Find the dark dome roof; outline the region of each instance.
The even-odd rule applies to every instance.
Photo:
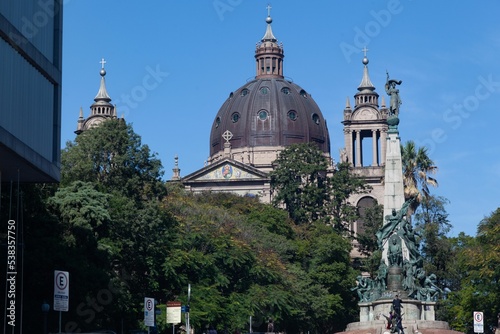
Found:
[[[212,126],[210,138],[210,157],[224,150],[224,144],[223,133],[228,130],[232,133],[231,144],[231,150],[248,147],[254,151],[258,147],[285,147],[295,143],[315,142],[323,152],[330,154],[330,141],[326,122],[318,106],[309,94],[299,86],[283,78],[273,76],[251,80],[236,91],[231,93],[218,112]]]

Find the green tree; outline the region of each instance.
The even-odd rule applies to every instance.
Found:
[[[441,286],[446,287],[446,282],[451,273],[448,267],[453,257],[452,245],[447,235],[451,227],[445,207],[449,202],[446,198],[429,195],[423,198],[414,216],[414,220],[417,234],[420,236],[420,251],[425,260],[424,265],[424,269],[428,272],[435,273]]]
[[[142,144],[140,136],[135,133],[131,125],[119,120],[106,120],[98,126],[85,131],[76,137],[75,142],[68,142],[61,156],[61,185],[64,186],[74,181],[80,181],[96,183],[99,187],[108,191],[118,191],[125,196],[139,201],[143,201],[152,198],[158,198],[164,195],[164,187],[161,178],[163,174],[161,162],[150,150],[148,146]]]
[[[347,163],[338,164],[335,168],[329,166],[327,159],[321,150],[313,143],[293,144],[283,150],[275,162],[276,168],[270,173],[273,196],[273,205],[278,206],[283,205],[291,218],[298,224],[313,223],[317,221],[330,224],[337,230],[343,233],[347,231],[350,224],[358,218],[357,208],[348,201],[352,194],[366,192],[369,188],[362,179],[353,175],[351,166]]]
[[[371,207],[364,208],[363,212],[360,213],[360,221],[363,227],[361,231],[357,234],[356,238],[358,250],[364,257],[355,261],[359,263],[359,269],[363,272],[368,272],[371,278],[374,278],[379,267],[382,253],[378,249],[378,245],[376,236],[376,232],[383,226],[383,205],[375,204]]]
[[[278,206],[282,204],[293,220],[298,224],[310,223],[320,219],[327,219],[326,204],[330,197],[326,174],[328,167],[328,162],[322,151],[318,147],[312,143],[303,143],[301,144],[293,144],[282,151],[274,163],[276,167],[270,174],[271,180],[271,187],[273,194],[273,203]]]
[[[371,188],[363,179],[355,175],[351,164],[344,162],[336,165],[331,176],[327,180],[329,201],[326,206],[329,217],[331,221],[331,225],[339,232],[343,234],[350,232],[349,227],[360,218],[358,208],[350,202],[351,196],[355,194],[367,193]]]
[[[437,167],[428,155],[427,148],[423,147],[416,148],[414,141],[409,141],[401,146],[404,188],[405,200],[415,197],[415,201],[411,205],[412,212],[414,212],[424,197],[430,196],[429,186],[437,186],[438,184],[436,179],[430,176],[437,172]]]
[[[160,161],[156,157],[134,132],[131,126],[120,120],[108,120],[76,137],[75,142],[69,142],[62,153],[61,187],[49,202],[52,206],[54,215],[58,216],[65,231],[64,237],[78,254],[81,268],[99,267],[105,274],[99,280],[89,276],[82,285],[77,285],[82,301],[94,297],[105,288],[111,293],[113,303],[98,310],[92,320],[76,317],[80,329],[91,329],[101,322],[117,328],[121,318],[128,318],[131,326],[137,326],[135,313],[140,311],[145,294],[158,299],[164,298],[166,291],[179,290],[169,281],[174,273],[165,272],[165,257],[170,251],[173,235],[170,230],[176,223],[160,203],[167,192],[161,179],[163,173]]]

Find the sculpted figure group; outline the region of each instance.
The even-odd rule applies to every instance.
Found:
[[[437,285],[437,277],[433,274],[427,275],[423,267],[423,259],[419,252],[418,235],[413,229],[411,223],[406,218],[407,211],[412,199],[405,202],[400,210],[393,210],[392,214],[385,217],[384,224],[380,230],[376,233],[379,251],[387,255],[382,260],[377,272],[377,276],[373,278],[358,276],[357,281],[357,286],[352,289],[357,291],[360,302],[368,302],[373,301],[383,296],[386,291],[387,285],[387,278],[388,268],[394,266],[401,267],[403,272],[402,281],[402,286],[407,293],[408,297],[423,301],[436,301],[443,292]]]

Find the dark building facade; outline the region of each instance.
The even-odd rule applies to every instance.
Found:
[[[60,177],[61,88],[62,71],[62,0],[6,0],[0,2],[0,178],[1,182],[19,181],[24,182],[58,182]]]

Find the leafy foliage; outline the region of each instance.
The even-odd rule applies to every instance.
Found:
[[[277,167],[270,173],[272,190],[274,194],[273,202],[276,206],[282,203],[292,219],[298,224],[303,224],[313,222],[319,219],[326,220],[327,218],[326,204],[330,197],[329,189],[326,179],[326,172],[328,168],[327,160],[320,149],[312,143],[293,144],[282,151],[274,163]]]
[[[427,149],[424,147],[417,148],[413,141],[408,141],[401,147],[403,174],[405,200],[412,198],[416,199],[411,205],[412,212],[414,212],[424,197],[428,197],[430,193],[428,186],[437,186],[438,184],[437,180],[429,175],[431,175],[436,173],[438,169],[428,155]]]
[[[295,146],[281,155],[273,179],[273,189],[278,197],[275,206],[284,206],[286,210],[259,203],[256,199],[224,193],[195,195],[184,191],[182,185],[173,182],[163,183],[161,164],[129,126],[120,121],[109,121],[80,135],[64,149],[62,157],[62,181],[59,186],[25,185],[6,196],[8,189],[2,189],[2,199],[20,197],[24,206],[12,209],[23,214],[25,259],[25,313],[35,315],[24,331],[37,332],[42,321],[40,306],[44,300],[52,301],[53,269],[69,271],[71,276],[70,309],[62,326],[67,331],[86,331],[98,328],[109,328],[118,331],[141,327],[144,296],[154,297],[161,303],[172,300],[187,302],[187,285],[192,284],[191,323],[199,334],[207,326],[231,330],[248,328],[248,319],[252,315],[254,331],[265,331],[267,319],[273,318],[276,330],[285,330],[291,334],[300,332],[331,333],[344,330],[346,324],[357,319],[357,301],[351,291],[355,276],[349,256],[351,248],[345,224],[358,219],[358,211],[349,202],[350,195],[368,190],[364,182],[352,176],[348,163],[332,167],[315,147]],[[470,332],[470,317],[473,310],[484,309],[488,323],[493,323],[497,312],[499,264],[498,210],[480,223],[477,239],[462,235],[457,238],[446,238],[449,226],[444,199],[426,196],[416,215],[425,256],[430,260],[429,270],[437,270],[443,278],[442,284],[452,290],[437,312],[456,329]],[[374,249],[371,230],[377,230],[381,212],[379,206],[365,212],[365,234],[358,237],[366,254]],[[49,312],[49,330],[57,328],[57,318]],[[162,321],[159,331],[172,330]],[[370,271],[373,266],[366,262],[363,268]],[[7,219],[7,212],[2,210],[2,219]]]
[[[329,196],[329,203],[327,204],[328,212],[331,217],[331,225],[338,231],[344,234],[348,231],[348,227],[359,218],[359,213],[357,207],[349,202],[350,197],[355,194],[367,193],[372,188],[364,182],[365,181],[352,173],[352,167],[348,162],[337,164],[333,172],[332,176],[328,178]]]
[[[484,311],[485,326],[496,326],[497,322],[497,315],[500,311],[498,304],[500,296],[500,207],[479,223],[477,236],[474,240],[470,239],[459,255],[460,265],[463,275],[461,287],[461,291],[457,292],[456,301],[459,306],[459,311],[464,314],[479,310]],[[465,321],[459,326],[466,327]],[[470,328],[466,329],[471,332]],[[468,291],[470,295],[466,295]]]
[[[61,155],[61,185],[64,186],[73,181],[95,182],[99,187],[108,191],[117,190],[125,196],[140,201],[157,197],[162,195],[164,190],[161,180],[163,173],[161,163],[150,151],[147,145],[142,145],[140,137],[134,132],[131,126],[120,120],[111,119],[84,132],[77,137],[74,142],[68,142]]]
[[[314,143],[292,144],[281,152],[275,163],[276,167],[270,174],[271,178],[271,187],[274,195],[272,203],[276,206],[283,205],[292,220],[299,224],[309,224],[320,222],[331,225],[338,231],[343,233],[348,230],[348,226],[358,218],[357,208],[348,202],[351,194],[366,192],[369,188],[363,180],[353,175],[349,163],[338,164],[335,168],[329,165],[327,159],[319,148]]]

